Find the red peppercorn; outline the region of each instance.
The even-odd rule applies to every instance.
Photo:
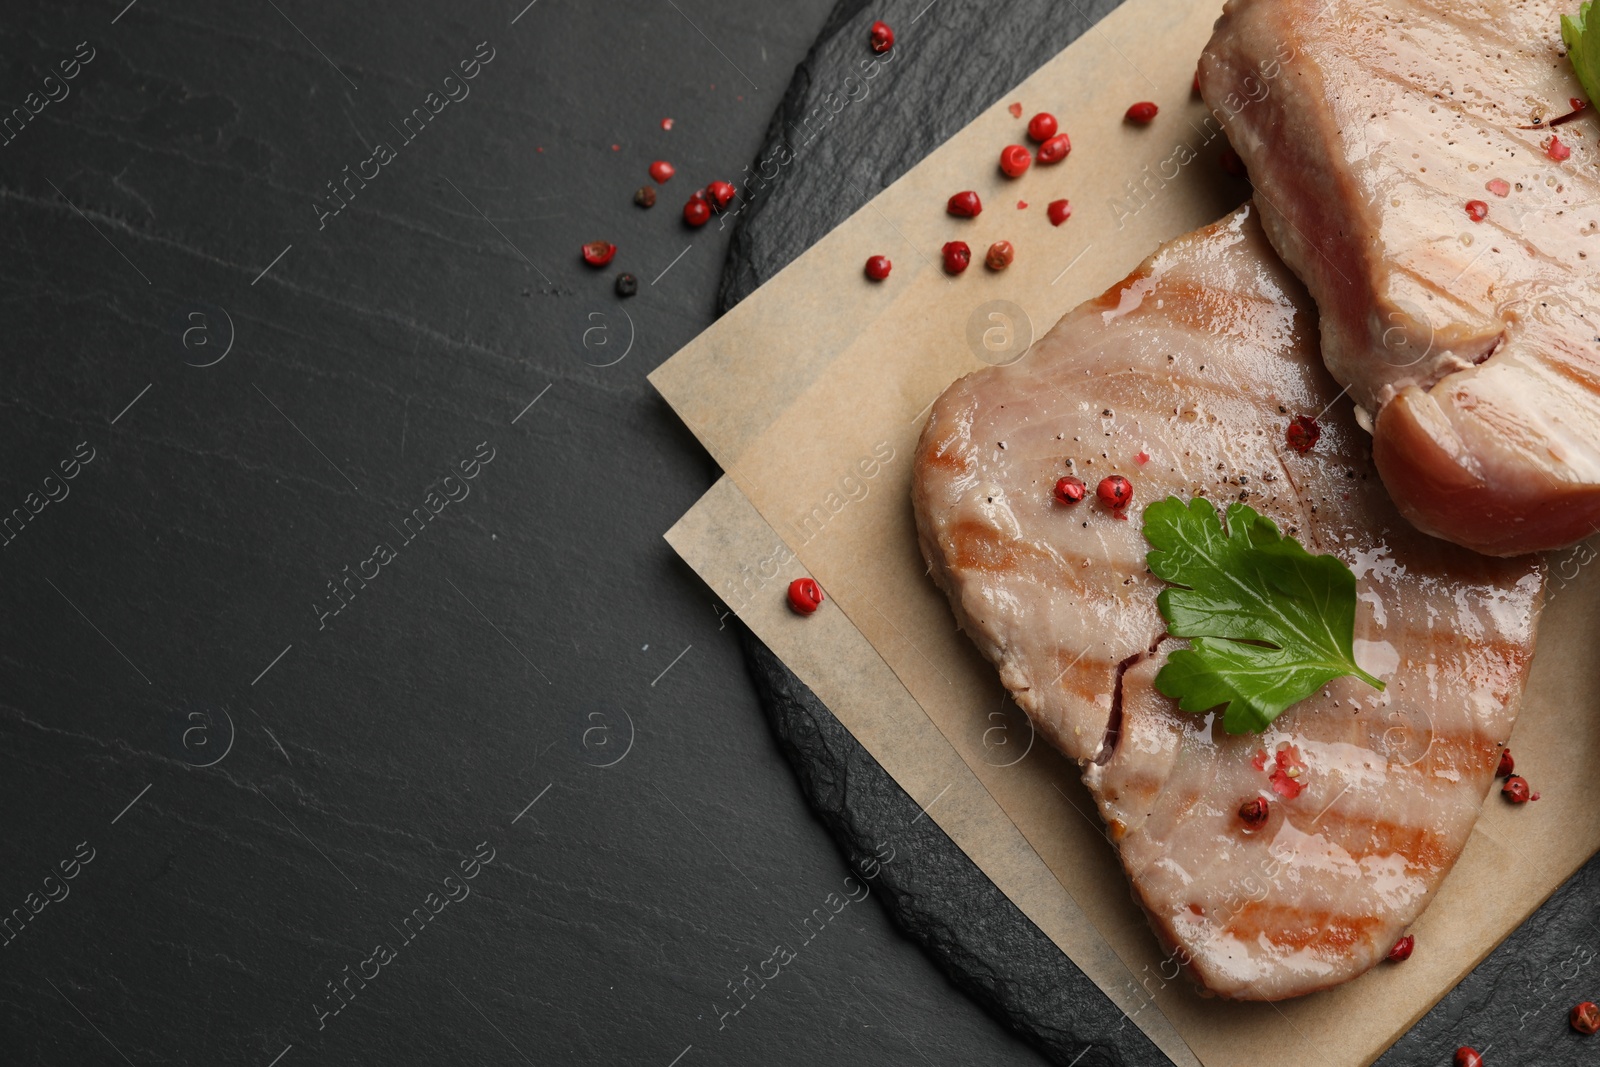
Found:
[[[1238,812],[1240,818],[1247,827],[1253,830],[1258,829],[1267,823],[1270,812],[1270,805],[1267,799],[1259,796],[1243,803]]]
[[[892,263],[888,257],[880,255],[875,255],[866,260],[865,271],[867,277],[875,281],[882,281],[888,277],[892,268]]]
[[[698,227],[703,225],[710,219],[711,209],[709,204],[702,193],[697,191],[686,203],[683,210],[684,221],[691,227]]]
[[[1574,1006],[1569,1013],[1569,1022],[1573,1029],[1582,1034],[1593,1035],[1600,1031],[1600,1006],[1593,1002],[1585,1001]]]
[[[947,213],[953,216],[968,218],[976,217],[982,210],[982,204],[976,192],[968,190],[952,194],[947,203]]]
[[[666,183],[675,175],[675,167],[670,162],[658,160],[650,164],[649,171],[651,178],[658,183]]]
[[[1564,161],[1571,157],[1571,149],[1559,140],[1559,136],[1553,136],[1546,148],[1546,154],[1553,161]]]
[[[893,47],[895,36],[893,29],[883,21],[874,21],[869,30],[869,45],[874,53],[883,54]]]
[[[1071,476],[1064,476],[1055,483],[1053,495],[1057,503],[1064,505],[1071,505],[1080,502],[1086,496],[1086,485],[1081,479]]]
[[[1148,125],[1157,116],[1158,108],[1154,102],[1142,101],[1131,105],[1125,114],[1125,120],[1138,125]]]
[[[1413,952],[1415,944],[1415,936],[1408,934],[1398,940],[1387,956],[1387,961],[1395,963],[1402,962],[1410,958]]]
[[[1027,129],[1028,137],[1036,143],[1042,143],[1056,135],[1058,128],[1058,121],[1051,113],[1041,112],[1030,118]]]
[[[1223,170],[1230,175],[1237,178],[1247,178],[1247,170],[1241,158],[1231,147],[1224,147],[1219,154],[1219,163]]]
[[[1511,803],[1518,804],[1526,803],[1532,796],[1528,782],[1521,776],[1513,774],[1507,778],[1502,787],[1502,793]]]
[[[634,202],[639,206],[646,208],[654,207],[657,197],[655,189],[650,186],[644,186],[635,191],[633,198]]]
[[[1001,151],[999,164],[1001,171],[1009,177],[1014,178],[1021,176],[1031,164],[1032,156],[1028,149],[1020,145],[1010,145]]]
[[[971,263],[971,249],[967,243],[962,241],[951,241],[942,246],[943,265],[946,272],[953,275],[963,273]]]
[[[1314,446],[1320,437],[1321,432],[1320,425],[1314,417],[1298,416],[1291,420],[1286,433],[1287,445],[1297,453],[1304,454]]]
[[[787,598],[792,610],[801,615],[811,615],[818,609],[825,598],[817,583],[809,577],[795,579],[788,587]]]
[[[1069,137],[1064,133],[1059,133],[1043,142],[1038,151],[1038,161],[1042,164],[1055,164],[1064,159],[1071,152],[1071,145]]]
[[[1506,778],[1511,776],[1514,772],[1515,761],[1510,750],[1505,748],[1501,754],[1496,772],[1496,777]]]
[[[1047,207],[1048,217],[1053,226],[1058,226],[1071,217],[1072,209],[1069,200],[1061,199],[1050,202]]]
[[[1465,209],[1466,213],[1471,220],[1475,222],[1482,222],[1488,213],[1488,206],[1486,202],[1479,200],[1468,200],[1465,205]]]
[[[1006,269],[1014,260],[1014,249],[1009,241],[1001,240],[992,244],[986,253],[985,264],[991,270],[998,271]]]
[[[1133,496],[1133,488],[1129,480],[1120,475],[1112,475],[1102,479],[1097,488],[1097,496],[1102,503],[1114,510],[1121,510],[1129,504]]]
[[[1456,1067],[1483,1067],[1483,1060],[1481,1056],[1476,1050],[1469,1047],[1461,1047],[1456,1050],[1453,1062]]]
[[[614,244],[604,241],[593,241],[582,246],[582,257],[587,264],[594,267],[601,267],[609,263],[615,255],[617,250]]]
[[[715,209],[720,210],[726,207],[736,195],[735,186],[725,181],[713,181],[706,186],[705,195]]]

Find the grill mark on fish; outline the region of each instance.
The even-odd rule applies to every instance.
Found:
[[[1298,950],[1315,949],[1341,954],[1371,940],[1374,929],[1381,923],[1376,917],[1348,915],[1329,910],[1316,910],[1248,900],[1230,919],[1223,929],[1243,942],[1264,938],[1276,946]]]

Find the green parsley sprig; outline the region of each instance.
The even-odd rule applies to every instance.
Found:
[[[1586,22],[1593,0],[1584,0],[1575,16],[1561,15],[1561,37],[1567,48],[1569,60],[1591,104],[1600,100],[1600,24],[1595,27],[1596,33],[1586,32]]]
[[[1228,732],[1262,731],[1282,712],[1333,679],[1352,674],[1382,691],[1384,683],[1356,664],[1352,648],[1357,586],[1350,568],[1332,555],[1313,555],[1252,508],[1235,502],[1226,511],[1226,529],[1210,501],[1199,497],[1186,504],[1170,496],[1144,510],[1144,534],[1153,547],[1146,558],[1151,571],[1174,587],[1162,590],[1157,603],[1172,635],[1191,639],[1190,647],[1172,653],[1155,678],[1156,689],[1179,702],[1181,710],[1198,713],[1224,705],[1224,726]]]

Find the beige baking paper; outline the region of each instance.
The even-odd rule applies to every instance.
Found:
[[[1579,554],[1555,557],[1557,593],[1546,616],[1524,713],[1513,740],[1520,765],[1544,796],[1539,803],[1515,809],[1493,797],[1461,861],[1417,926],[1418,954],[1332,991],[1272,1006],[1201,999],[1164,963],[1073,767],[1037,743],[1016,763],[1002,743],[1026,744],[1026,729],[1002,694],[995,673],[960,632],[918,555],[909,502],[911,455],[927,407],[952,380],[1040,334],[1068,309],[1122,277],[1161,242],[1219,217],[1245,192],[1219,171],[1189,80],[1217,8],[1162,0],[1130,0],[652,374],[650,378],[729,475],[672,533],[673,545],[797,672],[915,798],[929,803],[941,779],[952,791],[928,811],[993,880],[1171,1055],[1168,1023],[1205,1067],[1296,1060],[1339,1067],[1369,1064],[1600,846],[1600,780],[1588,772],[1600,756],[1594,638],[1600,615],[1600,582]],[[1073,140],[1074,154],[1056,168],[1037,167],[1016,183],[998,177],[993,161],[1021,129],[1004,105],[1055,111]],[[937,268],[939,246],[957,236],[980,252],[999,237],[1017,244],[1017,262],[1002,275],[975,268],[952,280]],[[803,621],[775,613],[784,582],[803,566],[831,595],[822,615]],[[965,223],[943,214],[944,198],[962,187],[979,190],[987,210]],[[1127,129],[1115,119],[1135,99],[1157,100],[1163,114],[1150,129]],[[859,264],[876,252],[892,256],[896,271],[884,285],[863,284]],[[1039,206],[1062,195],[1074,201],[1074,218],[1052,229]],[[907,695],[967,769],[964,778],[909,710]],[[735,486],[767,527],[739,506]],[[850,629],[877,654],[866,657]],[[1041,861],[1056,882],[1035,876]]]

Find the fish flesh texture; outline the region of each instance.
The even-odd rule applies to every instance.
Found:
[[[1376,467],[1402,513],[1421,530],[1488,554],[1507,555],[1554,548],[1600,533],[1600,250],[1600,178],[1593,112],[1556,128],[1550,125],[1584,97],[1560,38],[1559,16],[1577,5],[1533,1],[1444,3],[1440,0],[1229,0],[1198,65],[1202,94],[1248,169],[1268,240],[1308,289],[1320,312],[1323,359],[1372,431]]]
[[[921,551],[959,620],[1043,737],[1078,764],[1138,899],[1170,958],[1211,991],[1231,998],[1276,1001],[1352,979],[1382,959],[1424,908],[1466,844],[1512,729],[1532,654],[1544,574],[1534,557],[1491,558],[1427,536],[1401,517],[1371,465],[1370,444],[1319,357],[1315,306],[1266,242],[1253,204],[1164,246],[1123,281],[1069,313],[1017,363],[984,368],[957,381],[934,403],[915,453],[913,502]],[[1335,554],[1357,576],[1356,657],[1388,686],[1381,692],[1349,676],[1280,714],[1264,733],[1226,734],[1219,715],[1183,713],[1152,684],[1168,653],[1185,643],[1166,634],[1156,597],[1165,584],[1146,570],[1141,508],[1169,495],[1247,502],[1314,553]],[[1097,481],[1115,473],[1131,480],[1135,498],[1121,513],[1095,501]],[[1285,429],[1295,415],[1320,416],[1321,438],[1303,455],[1289,448]],[[1051,496],[1057,478],[1071,474],[1088,483],[1087,499],[1065,506]],[[1242,804],[1265,797],[1268,820],[1255,830],[1240,817]]]

